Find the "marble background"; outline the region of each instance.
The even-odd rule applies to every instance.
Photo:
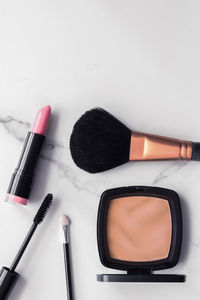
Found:
[[[77,168],[72,161],[69,150],[69,139],[73,125],[80,115],[88,109],[96,106],[100,106],[110,111],[132,129],[189,140],[200,141],[200,83],[200,2],[196,0],[185,1],[181,0],[74,0],[33,0],[0,0],[0,178],[0,240],[0,265],[9,266],[30,225],[35,212],[46,193],[51,192],[55,195],[55,202],[46,219],[39,229],[19,266],[18,271],[22,275],[9,300],[44,300],[66,299],[64,276],[63,255],[58,233],[58,219],[63,212],[72,219],[71,232],[72,254],[76,300],[143,299],[200,299],[200,164],[196,162],[148,162],[130,163],[110,171],[95,175],[91,175]],[[105,189],[125,185],[154,185],[176,190],[181,197],[184,221],[184,233],[182,253],[179,264],[175,268],[160,272],[186,274],[187,280],[185,284],[105,284],[96,282],[96,273],[117,272],[103,267],[99,260],[96,242],[96,217],[100,195]],[[4,203],[3,201],[11,175],[16,165],[26,133],[38,109],[47,104],[52,105],[52,113],[45,146],[38,167],[37,174],[30,201],[26,209]]]

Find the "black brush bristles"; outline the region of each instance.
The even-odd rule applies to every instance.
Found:
[[[51,194],[47,194],[47,195],[43,201],[38,211],[33,220],[34,223],[38,225],[42,222],[46,215],[53,201],[53,195]]]
[[[76,165],[82,169],[91,173],[97,173],[116,167],[129,161],[130,144],[131,136],[131,132],[128,128],[112,115],[103,109],[101,108],[95,108],[88,111],[80,117],[74,126],[70,141],[70,148],[72,157]]]

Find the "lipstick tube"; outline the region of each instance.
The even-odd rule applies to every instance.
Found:
[[[22,205],[26,205],[30,194],[33,180],[34,176],[34,172],[38,161],[42,146],[44,142],[46,129],[48,124],[48,121],[50,117],[51,110],[50,106],[46,106],[39,110],[34,121],[33,125],[31,129],[28,133],[25,140],[20,158],[17,165],[16,169],[12,175],[5,199],[6,202],[14,203]]]

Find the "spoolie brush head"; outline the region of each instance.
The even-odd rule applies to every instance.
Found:
[[[70,148],[72,157],[77,166],[86,171],[93,173],[97,173],[116,167],[129,161],[129,156],[131,135],[131,131],[111,114],[101,108],[96,108],[86,112],[86,113],[81,116],[74,126],[70,141]]]
[[[53,199],[53,195],[51,194],[47,194],[47,195],[43,201],[33,221],[35,223],[38,225],[43,221],[52,203]]]

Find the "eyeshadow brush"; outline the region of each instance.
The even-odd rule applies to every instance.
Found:
[[[69,232],[70,220],[67,216],[63,215],[60,219],[61,231],[62,234],[61,235],[63,247],[64,256],[65,272],[66,285],[67,293],[67,299],[69,300],[73,300],[72,278],[71,272],[70,255],[69,243],[70,241],[69,236]]]
[[[38,226],[44,219],[51,205],[53,200],[53,196],[52,194],[48,194],[43,201],[38,211],[33,220],[33,223],[30,228],[18,252],[11,265],[10,269],[6,267],[2,267],[1,271],[0,272],[0,300],[2,300],[7,299],[15,283],[19,276],[19,274],[15,272],[15,270],[31,239],[34,233]]]

